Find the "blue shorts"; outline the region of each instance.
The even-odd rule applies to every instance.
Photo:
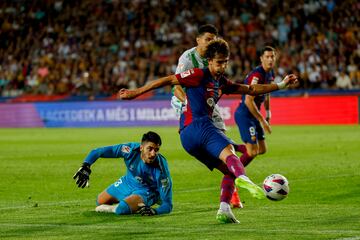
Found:
[[[143,188],[134,188],[129,186],[128,184],[125,175],[118,180],[107,188],[106,191],[108,194],[120,201],[126,198],[131,195],[138,195],[142,198],[145,205],[147,206],[151,206],[155,204],[159,199],[159,194],[149,191],[149,189]]]
[[[204,117],[193,122],[185,128],[181,130],[180,134],[181,142],[184,148],[189,154],[193,156],[208,167],[211,170],[219,166],[222,162],[219,158],[220,154],[225,147],[233,143],[230,139],[226,137],[222,131],[215,127],[210,118]]]
[[[243,110],[242,110],[237,109],[235,113],[235,120],[238,127],[243,142],[245,143],[256,144],[260,140],[264,140],[265,136],[264,131],[259,121],[247,112]]]

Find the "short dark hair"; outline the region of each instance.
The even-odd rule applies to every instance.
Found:
[[[274,47],[267,45],[263,47],[260,52],[260,56],[261,56],[267,51],[272,51],[276,53],[276,51]]]
[[[207,24],[203,25],[198,28],[198,32],[197,36],[200,36],[206,33],[211,33],[217,36],[218,35],[218,31],[216,27],[214,25],[210,24]]]
[[[217,39],[212,41],[208,44],[208,45],[205,52],[205,58],[208,59],[212,59],[217,55],[222,55],[227,57],[230,55],[230,51],[228,43],[225,40],[221,39]]]
[[[141,143],[147,142],[151,142],[157,144],[161,146],[162,142],[160,137],[157,133],[150,131],[146,133],[145,133],[142,138]]]

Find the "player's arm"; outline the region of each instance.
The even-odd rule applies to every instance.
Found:
[[[160,180],[160,185],[158,190],[159,190],[161,200],[161,204],[156,210],[158,215],[159,214],[166,214],[171,212],[173,207],[172,200],[172,181],[170,176],[166,177],[168,178],[164,178]]]
[[[162,170],[160,174],[160,171],[158,176],[157,174],[157,190],[159,193],[161,201],[161,205],[156,209],[156,213],[159,214],[166,214],[171,212],[173,207],[172,200],[172,180],[170,174],[170,172],[168,168],[166,160],[165,159],[159,163],[162,166],[160,167]]]
[[[266,113],[266,120],[270,125],[271,116],[270,101],[270,94],[266,94],[265,97],[264,106]]]
[[[138,211],[138,213],[144,216],[151,216],[156,215],[167,214],[171,212],[173,207],[172,200],[172,184],[171,179],[169,176],[168,178],[164,178],[160,179],[160,183],[158,183],[158,191],[160,194],[161,205],[156,209],[151,206],[146,206],[145,204],[141,205]],[[165,183],[168,186],[164,186]]]
[[[73,179],[75,179],[77,186],[83,188],[89,185],[89,177],[91,173],[91,171],[90,167],[97,159],[102,158],[111,158],[122,157],[121,152],[119,150],[122,145],[117,145],[113,146],[110,146],[93,149],[87,156],[84,161],[82,165],[75,174],[74,173]]]
[[[177,85],[180,83],[179,82],[175,75],[170,75],[165,77],[154,80],[147,84],[139,88],[138,88],[131,90],[122,88],[118,93],[118,97],[121,99],[133,99],[141,95],[154,89],[160,88],[164,86],[171,85]]]
[[[271,133],[271,128],[268,123],[264,118],[257,107],[254,100],[255,97],[254,96],[246,95],[245,100],[245,104],[249,110],[252,115],[260,122],[264,129],[267,133]]]
[[[297,84],[298,80],[297,81],[297,76],[293,74],[290,74],[285,77],[280,83],[264,84],[255,84],[251,85],[239,84],[233,83],[231,87],[228,89],[227,93],[238,94],[246,94],[255,96],[258,95],[265,94],[271,92],[276,91],[280,89],[284,89],[289,86]]]
[[[178,99],[183,103],[184,103],[186,99],[186,95],[184,90],[183,89],[180,85],[175,85],[174,88],[174,96],[178,97],[176,98]]]

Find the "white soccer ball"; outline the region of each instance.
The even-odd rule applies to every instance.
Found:
[[[266,195],[268,199],[275,201],[279,201],[287,197],[287,196],[289,192],[289,184],[287,179],[283,176],[279,174],[273,174],[267,177],[266,177],[263,183],[263,188]]]

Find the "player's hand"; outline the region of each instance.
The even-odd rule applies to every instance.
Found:
[[[279,89],[283,89],[288,87],[291,86],[298,84],[298,77],[294,74],[288,74],[290,75],[286,75],[284,79],[283,78],[282,82],[278,83],[278,85]]]
[[[139,208],[138,213],[142,215],[143,216],[152,216],[157,214],[156,210],[151,207],[147,206],[143,205],[145,206],[140,207],[140,210]]]
[[[265,119],[269,124],[270,125],[271,116],[271,112],[270,109],[267,109],[266,112],[266,118]]]
[[[130,100],[135,98],[139,95],[137,90],[131,90],[123,88],[118,92],[117,97],[120,99],[125,99]]]
[[[266,133],[271,134],[272,130],[270,125],[264,118],[261,122],[261,124],[264,129]]]
[[[85,186],[89,186],[89,177],[91,173],[90,166],[88,163],[83,163],[83,164],[74,175],[73,178],[74,179],[76,180],[76,185],[77,183],[78,187],[84,188]]]
[[[270,119],[271,121],[270,117],[266,117],[266,119],[265,119],[268,123],[270,126]]]

